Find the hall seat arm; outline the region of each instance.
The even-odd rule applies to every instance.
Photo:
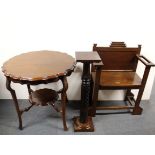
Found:
[[[154,63],[153,63],[144,56],[142,55],[136,55],[137,59],[143,63],[147,68],[147,66],[150,67],[154,67],[155,65]]]

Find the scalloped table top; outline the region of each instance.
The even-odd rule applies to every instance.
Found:
[[[75,59],[71,56],[66,53],[59,52],[55,51],[49,51],[45,50],[43,51],[35,51],[21,54],[14,57],[5,62],[2,67],[2,71],[4,72],[4,75],[10,77],[14,79],[23,80],[33,81],[42,80],[47,80],[53,78],[54,78],[65,75],[69,71],[73,70],[75,65]]]

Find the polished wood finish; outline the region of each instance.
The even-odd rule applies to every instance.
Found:
[[[90,99],[91,85],[91,81],[90,68],[90,64],[93,63],[101,62],[101,58],[99,56],[97,52],[76,52],[76,61],[79,62],[83,63],[82,83],[81,86],[81,95],[80,112],[80,116],[78,117],[74,117],[73,119],[73,123],[74,131],[79,132],[92,132],[94,131],[94,127],[93,122],[91,117],[88,117],[88,107],[90,104]]]
[[[19,121],[19,129],[23,130],[22,121],[22,117],[23,112],[27,112],[28,111],[35,105],[42,105],[40,106],[51,105],[58,113],[59,111],[62,115],[63,125],[65,131],[67,130],[66,117],[65,119],[67,96],[66,92],[68,88],[67,78],[66,77],[70,75],[74,69],[75,65],[75,61],[72,57],[65,53],[58,52],[52,51],[36,51],[34,52],[30,52],[19,55],[12,58],[6,62],[4,64],[2,68],[3,72],[6,77],[6,86],[7,88],[10,92],[12,96],[15,106]],[[16,93],[11,87],[11,82],[13,82],[27,85],[29,96],[30,106],[27,107],[23,109],[20,109],[17,98]],[[59,90],[57,92],[51,89],[44,88],[39,90],[33,91],[30,86],[32,85],[45,84],[59,81],[59,79],[62,83],[63,87]],[[61,108],[58,108],[55,104],[58,98],[58,97],[59,92],[61,95]]]
[[[53,79],[58,77],[63,76],[69,73],[72,69],[75,63],[75,60],[69,55],[68,54],[55,51],[50,51],[45,50],[41,51],[35,51],[21,54],[14,57],[5,62],[2,68],[3,73],[4,71],[5,76],[8,76],[12,78],[12,79],[16,79],[31,81],[35,81]]]
[[[55,103],[57,101],[59,96],[58,97],[58,93],[54,90],[46,88],[42,89],[40,89],[32,92],[29,97],[30,103],[36,105],[46,106],[46,105]]]
[[[99,87],[101,90],[103,86],[103,89],[108,89],[115,88],[119,89],[117,88],[130,88],[132,87],[136,88],[140,88],[141,86],[141,79],[138,75],[137,73],[133,72],[123,72],[117,71],[119,72],[114,71],[108,72],[104,71],[106,72],[101,72],[100,79],[100,85]],[[95,72],[92,72],[92,75],[94,81],[95,79]]]
[[[86,123],[81,123],[80,119],[77,115],[77,117],[74,117],[73,120],[74,124],[73,122],[74,131],[77,132],[94,132],[94,127],[92,119],[89,115],[87,118],[87,119]]]
[[[20,110],[17,98],[15,90],[11,88],[11,78],[6,76],[6,88],[10,91],[12,98],[13,99],[16,110],[18,117],[19,124],[19,128],[21,131],[23,127],[22,126],[22,121],[21,114],[22,114],[24,110]]]
[[[68,88],[68,84],[66,76],[64,76],[59,80],[61,80],[63,85],[63,89],[61,89],[62,91],[61,92],[59,91],[61,93],[61,97],[62,109],[62,114],[63,122],[64,130],[67,131],[68,130],[66,122],[66,102],[68,101],[67,97],[67,93],[66,93]]]
[[[111,47],[119,47],[117,48],[122,47],[126,47],[126,44],[123,42],[112,42],[110,46]]]
[[[101,58],[103,63],[104,63],[104,69],[102,70],[114,70],[136,71],[138,59],[136,57],[137,54],[140,54],[141,46],[140,44],[138,47],[139,48],[132,48],[120,47],[118,48],[116,43],[116,47],[112,44],[111,46],[113,47],[98,47],[97,44],[94,44],[93,49],[93,51],[97,51]]]
[[[89,115],[91,116],[95,116],[96,112],[96,110],[102,110],[129,109],[133,109],[132,114],[137,115],[141,114],[143,109],[140,107],[140,103],[146,83],[149,73],[151,67],[155,65],[145,57],[141,55],[140,56],[141,45],[137,45],[139,46],[135,48],[128,48],[124,42],[112,42],[110,46],[111,47],[98,47],[97,44],[94,44],[93,49],[93,51],[97,51],[102,59],[103,65],[99,65],[93,64],[92,69],[92,78],[94,82],[94,86],[92,92],[92,104],[89,111]],[[126,90],[125,100],[126,102],[127,100],[130,105],[126,106],[116,106],[96,107],[96,103],[98,99],[98,91],[101,90],[112,90],[114,89],[121,89]],[[140,78],[136,72],[137,65],[138,61],[142,62],[145,66],[145,68],[144,73],[142,79]],[[132,89],[138,89],[138,94],[137,99],[134,99],[134,95],[131,92]]]
[[[96,61],[96,63],[101,62],[101,59],[97,52],[94,51],[92,54],[92,51],[89,51],[85,52],[87,51],[81,52],[80,51],[78,52],[79,51],[75,52],[76,62],[86,63],[84,62],[89,63],[87,62],[91,63],[95,63]]]

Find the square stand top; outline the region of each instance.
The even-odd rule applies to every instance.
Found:
[[[79,62],[85,63],[86,62],[93,63],[94,62],[98,63],[96,62],[101,62],[101,59],[99,55],[96,51],[79,51],[75,52],[76,61]]]

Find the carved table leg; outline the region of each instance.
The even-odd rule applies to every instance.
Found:
[[[64,78],[63,76],[61,80],[63,84],[63,89],[61,93],[61,97],[62,107],[62,115],[63,123],[64,131],[67,131],[68,130],[66,122],[66,108],[67,96],[66,92],[68,88],[68,85],[66,77],[64,75]]]
[[[18,116],[19,124],[19,129],[22,130],[22,121],[21,114],[18,103],[16,95],[15,90],[12,89],[10,85],[11,85],[11,79],[8,77],[6,77],[6,87],[10,92],[13,99],[16,110]]]
[[[31,85],[27,84],[27,87],[29,95],[31,95],[31,91],[32,93],[33,91],[30,86]]]
[[[74,124],[73,123],[74,127],[74,131],[81,132],[93,132],[94,130],[93,121],[92,123],[92,119],[89,115],[88,117],[88,109],[90,97],[90,86],[91,82],[90,69],[90,64],[89,62],[85,62],[83,68],[82,80],[81,91],[81,96],[80,113],[80,117],[75,117],[73,118]]]

